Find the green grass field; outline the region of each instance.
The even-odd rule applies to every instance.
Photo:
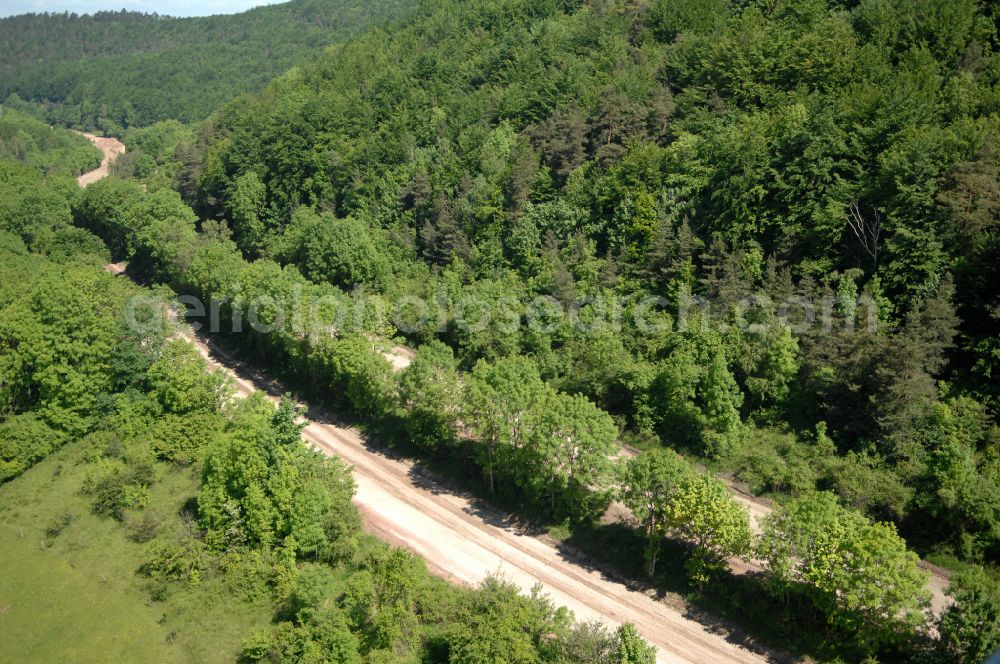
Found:
[[[89,497],[80,492],[88,469],[79,446],[70,445],[0,488],[0,662],[216,662],[237,660],[240,640],[254,626],[268,625],[274,611],[267,601],[252,604],[237,601],[223,591],[219,579],[211,579],[195,589],[177,585],[163,601],[152,601],[137,570],[146,560],[146,545],[128,540],[126,529],[120,523],[92,514]],[[196,492],[197,479],[191,470],[160,465],[148,507],[163,516],[163,529],[183,527],[178,510]],[[49,526],[69,522],[58,534]]]

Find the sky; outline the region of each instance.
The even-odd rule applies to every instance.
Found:
[[[118,10],[123,9],[175,16],[203,16],[212,14],[235,13],[257,6],[285,1],[286,0],[0,0],[0,17],[9,16],[26,13],[56,12],[60,13],[65,11],[80,14],[104,10]]]

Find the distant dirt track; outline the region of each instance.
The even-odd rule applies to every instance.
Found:
[[[104,155],[101,164],[98,168],[83,174],[77,178],[77,182],[81,187],[85,187],[107,176],[110,172],[110,165],[119,155],[125,152],[126,148],[120,141],[114,138],[99,137],[89,133],[82,132],[78,132],[89,140],[96,147],[101,150]]]

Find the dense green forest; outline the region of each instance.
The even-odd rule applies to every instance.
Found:
[[[53,127],[30,115],[0,104],[0,160],[21,163],[39,170],[44,174],[78,175],[95,168],[100,164],[103,154],[84,137]]]
[[[1000,450],[997,435],[997,137],[1000,69],[994,21],[976,2],[832,3],[552,2],[424,3],[405,30],[369,32],[273,82],[258,98],[243,98],[218,112],[178,151],[177,185],[202,218],[226,221],[243,255],[297,268],[313,282],[350,288],[359,283],[393,303],[413,294],[450,308],[448,324],[407,331],[415,344],[438,337],[454,351],[460,368],[524,354],[549,386],[587,398],[611,414],[639,447],[666,445],[710,460],[762,490],[797,495],[824,488],[876,518],[893,521],[916,548],[968,560],[996,562],[1000,553]],[[703,297],[699,323],[641,331],[627,320],[622,331],[575,326],[567,315],[547,326],[488,326],[473,333],[455,315],[455,304],[471,298],[519,317],[539,295],[582,304],[580,311],[595,314],[602,297],[633,304],[650,295],[666,298],[670,317],[688,297]],[[818,311],[813,325],[782,315],[780,304],[801,297]]]
[[[650,450],[625,463],[611,463],[619,431],[613,419],[584,396],[560,390],[543,381],[533,358],[513,356],[478,362],[470,374],[461,373],[453,349],[435,340],[421,347],[410,367],[396,375],[376,340],[392,332],[370,311],[371,301],[355,299],[331,284],[309,282],[298,270],[263,259],[246,261],[222,224],[207,222],[196,232],[196,217],[173,190],[110,178],[87,188],[72,205],[73,223],[104,238],[114,259],[127,258],[134,277],[165,282],[180,292],[218,303],[221,331],[234,330],[248,320],[259,323],[224,335],[248,357],[273,366],[309,396],[373,424],[379,436],[436,456],[478,463],[490,492],[520,496],[520,507],[550,521],[563,520],[587,537],[609,537],[627,565],[660,580],[678,573],[655,565],[660,552],[683,561],[689,591],[721,602],[743,597],[728,616],[751,626],[772,622],[770,637],[824,659],[878,655],[891,660],[916,656],[972,661],[995,645],[995,634],[976,627],[1000,603],[994,578],[972,568],[952,580],[953,593],[962,599],[935,624],[946,639],[928,640],[924,613],[926,576],[891,523],[874,523],[827,492],[803,493],[765,521],[763,535],[754,537],[746,514],[722,485],[670,450]],[[596,522],[615,493],[639,520],[637,531],[602,531]],[[745,579],[746,589],[734,592],[725,560],[736,557],[765,559],[768,573]],[[225,523],[230,517],[206,499],[198,503],[199,515]],[[357,327],[331,337],[330,326],[342,320],[358,320]],[[171,402],[188,403],[188,391],[168,388],[163,397]],[[305,328],[275,324],[281,315],[293,317],[301,313]],[[190,441],[182,432],[172,444],[188,456]],[[170,143],[168,126],[161,141],[151,140],[156,128],[143,133],[149,145]],[[715,359],[708,375],[720,374],[726,366]],[[294,302],[295,311],[279,312],[278,302]],[[274,542],[272,533],[239,535]],[[260,652],[273,652],[273,637]],[[213,540],[210,529],[204,535],[206,546]],[[774,629],[774,615],[785,616]],[[175,356],[167,365],[184,364]]]
[[[60,298],[105,298],[110,311],[121,307],[120,285],[92,271],[98,260],[127,260],[133,278],[216,305],[218,336],[242,355],[381,438],[454,475],[485,497],[559,530],[569,541],[659,589],[674,588],[770,643],[821,660],[979,662],[1000,644],[1000,485],[998,257],[1000,56],[993,6],[971,0],[751,1],[427,0],[391,30],[374,27],[278,77],[257,96],[242,96],[194,126],[172,121],[122,131],[129,149],[110,178],[79,192],[57,172],[2,161],[4,195],[0,221],[10,253],[55,275],[39,293],[7,271],[0,313],[3,463],[9,479],[53,455],[77,453],[98,465],[83,488],[97,513],[127,525],[147,517],[143,500],[156,477],[195,467],[200,475],[185,537],[155,540],[143,570],[163,602],[181,586],[226,578],[233,555],[237,576],[268,581],[230,597],[273,597],[281,626],[253,633],[242,645],[247,659],[416,657],[428,661],[644,661],[649,655],[628,630],[614,635],[577,625],[539,598],[525,599],[499,581],[467,594],[430,580],[415,559],[369,543],[359,534],[344,468],[300,448],[294,406],[232,401],[184,344],[132,337],[87,305],[59,320]],[[952,606],[937,618],[926,614],[925,575],[914,552],[953,568]],[[778,501],[758,535],[720,478],[722,474]],[[398,374],[383,353],[402,340],[418,348],[412,363]],[[632,526],[607,525],[601,517],[616,499],[632,512]],[[730,559],[761,560],[763,572],[736,578],[726,568]],[[95,287],[66,287],[88,260]],[[105,366],[87,356],[122,358],[127,367]],[[639,452],[627,461],[615,456],[624,442]],[[498,617],[535,615],[526,625]]]
[[[198,121],[241,93],[253,92],[306,57],[373,24],[402,17],[412,5],[406,0],[380,0],[374,3],[357,0],[296,0],[282,4],[262,6],[240,14],[192,18],[178,18],[133,12],[99,12],[92,15],[60,14],[29,14],[0,19],[0,100],[14,93],[25,99],[46,102],[49,120],[66,125],[117,133],[128,127],[170,119]]]

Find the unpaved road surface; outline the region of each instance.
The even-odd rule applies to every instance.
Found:
[[[500,574],[527,592],[538,583],[555,603],[572,609],[579,620],[599,620],[613,627],[624,622],[633,622],[644,638],[657,647],[657,662],[715,664],[766,661],[765,657],[730,641],[703,625],[680,614],[676,609],[573,562],[547,543],[520,532],[501,515],[436,482],[410,461],[391,458],[368,444],[356,431],[337,425],[315,407],[303,433],[304,440],[323,453],[340,456],[352,466],[357,488],[355,501],[369,530],[388,542],[408,549],[421,556],[435,574],[456,582],[475,585],[491,574]],[[180,335],[196,346],[212,367],[228,374],[242,397],[260,388],[276,400],[284,388],[259,373],[248,370],[224,352],[187,331]]]
[[[121,154],[125,152],[125,146],[118,140],[114,138],[99,137],[89,133],[81,132],[77,132],[85,137],[100,150],[104,154],[101,164],[98,168],[83,174],[77,178],[77,182],[81,187],[85,187],[109,175],[111,163]]]
[[[405,346],[397,345],[392,347],[390,351],[383,353],[383,356],[392,364],[394,372],[399,372],[405,370],[412,362],[416,355],[414,350]]]

